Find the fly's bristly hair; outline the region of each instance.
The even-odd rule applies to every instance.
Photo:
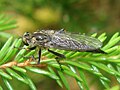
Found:
[[[93,37],[92,37],[85,35],[72,33],[66,32],[65,33],[64,29],[62,29],[57,31],[55,30],[42,30],[35,32],[31,34],[32,33],[26,32],[23,36],[23,42],[27,45],[32,48],[32,47],[47,48],[53,48],[65,50],[77,51],[84,52],[92,52],[103,53],[103,51],[99,49],[102,47],[102,42],[99,40]]]

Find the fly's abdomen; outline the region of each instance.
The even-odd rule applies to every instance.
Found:
[[[52,43],[54,43],[54,48],[66,50],[80,51],[86,51],[95,50],[96,48],[94,46],[90,45],[88,45],[84,42],[78,42],[74,40],[66,39],[58,38],[56,38],[52,40]]]

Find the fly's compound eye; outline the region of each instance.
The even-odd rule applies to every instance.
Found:
[[[23,36],[25,38],[30,38],[30,33],[29,32],[25,32]]]

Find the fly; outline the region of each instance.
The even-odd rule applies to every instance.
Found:
[[[100,49],[102,46],[102,42],[99,40],[93,37],[88,36],[84,35],[71,33],[63,31],[65,30],[63,29],[62,29],[57,31],[53,30],[43,30],[36,32],[32,33],[32,34],[28,32],[24,33],[23,37],[22,38],[25,45],[29,46],[30,51],[31,50],[36,48],[37,47],[39,48],[38,57],[39,55],[38,62],[39,65],[41,56],[41,51],[42,49],[46,49],[50,52],[54,54],[60,58],[65,58],[65,56],[64,55],[53,51],[48,48],[52,48],[64,50],[76,51],[81,52],[89,52],[102,53],[106,53]]]

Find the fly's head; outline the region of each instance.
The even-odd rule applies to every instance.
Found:
[[[33,48],[37,46],[36,42],[33,37],[31,33],[27,32],[25,32],[22,37],[23,43],[28,46],[30,47],[28,48]]]
[[[25,32],[22,37],[23,43],[28,46],[29,46],[29,44],[31,41],[31,33],[27,32]]]

